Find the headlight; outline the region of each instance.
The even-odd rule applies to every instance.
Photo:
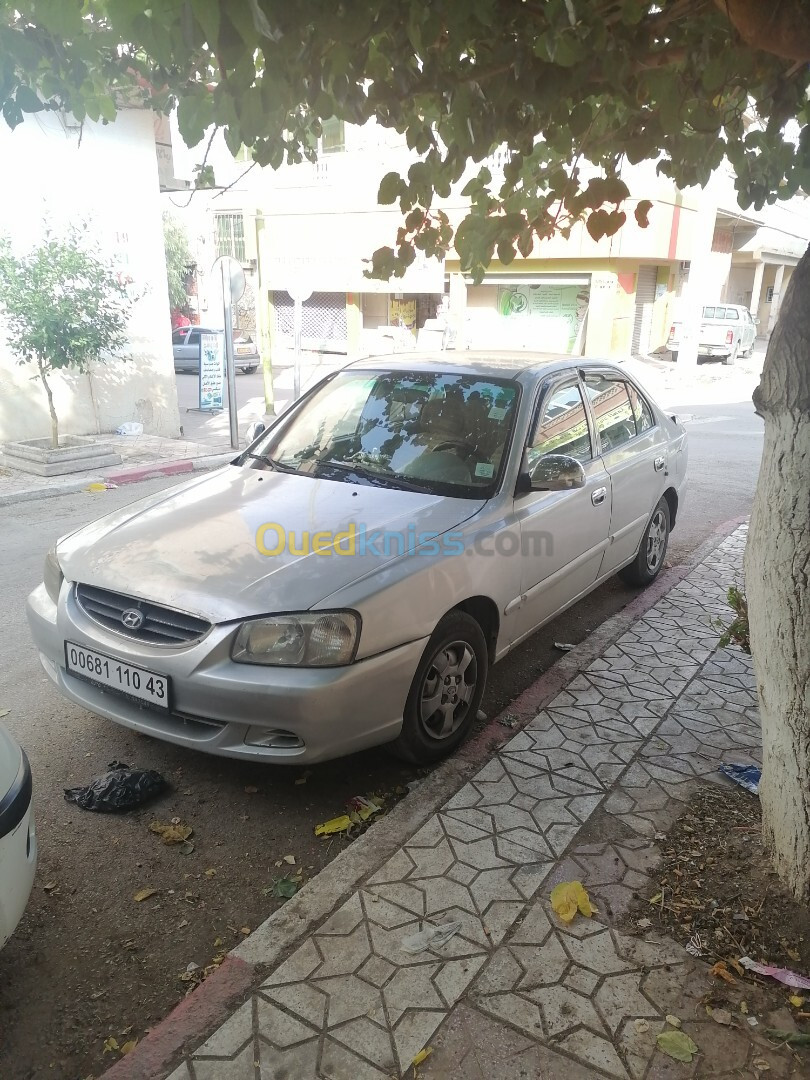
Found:
[[[351,612],[323,612],[276,616],[243,623],[236,636],[232,650],[232,658],[234,662],[275,666],[325,667],[348,665],[352,660],[356,651],[360,627],[359,617]]]
[[[58,560],[55,546],[50,549],[46,556],[44,565],[43,578],[46,590],[53,603],[57,603],[63,579],[63,575]]]

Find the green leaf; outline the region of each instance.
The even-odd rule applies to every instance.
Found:
[[[23,112],[34,113],[42,110],[45,106],[36,93],[26,85],[18,85],[15,96],[16,103]]]
[[[676,1060],[690,1064],[695,1054],[699,1053],[699,1048],[687,1034],[681,1030],[673,1030],[667,1029],[657,1035],[656,1040],[658,1047],[663,1053]]]
[[[391,205],[397,200],[403,185],[403,181],[400,175],[395,172],[389,172],[383,177],[379,187],[378,196],[378,203],[381,205]]]

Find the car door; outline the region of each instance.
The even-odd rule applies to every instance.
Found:
[[[643,394],[631,381],[611,372],[586,371],[584,381],[598,441],[597,449],[610,477],[612,494],[612,504],[608,545],[601,568],[601,575],[606,575],[630,561],[637,551],[643,534],[653,510],[663,493],[666,483],[668,442]]]
[[[575,458],[582,464],[586,479],[585,487],[559,491],[531,491],[516,495],[515,512],[520,524],[521,555],[521,596],[514,604],[518,607],[516,637],[523,637],[591,587],[598,577],[609,535],[611,512],[610,479],[601,460],[595,452],[594,439],[578,374],[568,374],[545,388],[531,426],[526,451],[529,470],[543,454],[564,454]]]

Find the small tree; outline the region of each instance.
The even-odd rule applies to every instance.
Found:
[[[82,245],[78,230],[72,227],[64,237],[56,237],[48,231],[41,243],[22,256],[16,256],[8,238],[0,238],[0,309],[5,315],[5,338],[20,364],[33,363],[47,395],[54,448],[59,446],[58,420],[48,377],[55,370],[70,369],[85,373],[92,363],[105,361],[122,350],[127,341],[126,329],[131,303],[126,286],[99,254]]]
[[[169,300],[171,311],[180,310],[185,313],[188,306],[187,295],[187,285],[189,274],[194,268],[194,261],[190,248],[186,230],[169,212],[163,212],[163,229]]]

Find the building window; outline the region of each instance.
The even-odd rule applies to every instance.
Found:
[[[768,286],[766,289],[766,302],[771,304],[773,300],[774,286]]]
[[[322,154],[341,152],[345,150],[345,129],[343,120],[333,117],[322,122],[322,134],[320,142],[320,149]]]
[[[217,257],[226,256],[231,256],[241,263],[245,263],[244,219],[242,213],[221,213],[215,215],[215,240]]]

